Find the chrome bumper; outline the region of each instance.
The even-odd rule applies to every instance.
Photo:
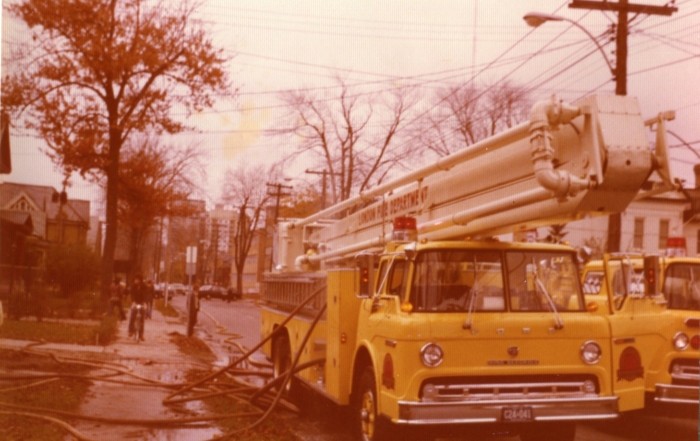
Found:
[[[698,386],[687,386],[663,384],[656,384],[656,389],[654,399],[654,401],[662,403],[698,404],[700,397],[700,391]]]
[[[519,399],[485,400],[440,402],[421,402],[399,401],[399,415],[398,424],[409,425],[427,425],[481,423],[504,423],[503,416],[504,409],[516,407],[521,408],[525,407],[531,409],[532,421],[579,421],[613,419],[618,417],[618,397],[580,397],[568,399]]]

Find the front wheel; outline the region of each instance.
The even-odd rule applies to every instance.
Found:
[[[144,319],[143,314],[139,313],[136,318],[136,328],[135,337],[137,342],[139,342],[144,339],[143,338],[144,324]]]
[[[557,423],[531,423],[523,427],[523,428],[520,432],[520,437],[521,441],[574,441],[575,437],[575,423],[571,422],[559,422]]]
[[[361,441],[384,441],[396,438],[391,436],[390,423],[378,417],[377,387],[373,369],[367,366],[361,377],[355,394],[354,417],[355,418],[356,438]]]

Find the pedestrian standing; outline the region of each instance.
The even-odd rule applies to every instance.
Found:
[[[153,282],[149,279],[146,283],[146,296],[145,300],[147,305],[147,310],[146,317],[151,320],[152,317],[152,313],[154,301],[155,292],[155,288]]]
[[[147,288],[141,275],[136,275],[129,291],[132,300],[128,329],[129,336],[132,337],[135,331],[136,306],[139,304],[145,305]],[[141,339],[144,339],[142,335]]]
[[[188,292],[187,301],[188,320],[187,323],[187,336],[189,337],[193,335],[194,326],[196,325],[197,321],[197,317],[200,305],[199,304],[199,284],[195,283],[192,287],[192,290]]]
[[[123,288],[121,284],[121,277],[115,277],[113,282],[109,289],[109,302],[108,315],[112,315],[115,308],[119,314],[119,320],[123,320],[127,319],[122,306],[123,296]]]

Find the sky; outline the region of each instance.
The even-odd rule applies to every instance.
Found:
[[[202,132],[177,135],[182,143],[195,139],[207,153],[208,203],[218,200],[224,171],[242,162],[265,162],[285,154],[286,147],[264,135],[276,126],[289,109],[280,105],[279,93],[286,90],[309,89],[321,92],[331,90],[336,84],[333,77],[340,75],[347,83],[382,90],[401,84],[415,84],[427,90],[474,81],[490,84],[504,79],[527,88],[534,102],[554,94],[568,102],[592,93],[614,93],[615,85],[604,57],[615,64],[614,44],[601,39],[604,55],[584,32],[566,22],[548,22],[537,28],[528,27],[521,17],[532,11],[556,14],[578,23],[597,38],[618,21],[615,13],[568,8],[569,0],[386,0],[381,2],[365,0],[296,0],[288,3],[275,0],[204,0],[196,15],[210,30],[215,43],[232,57],[229,67],[233,84],[240,90],[236,102],[217,102],[214,109],[192,117],[188,121]],[[674,137],[670,137],[672,171],[690,186],[694,185],[693,164],[699,163],[700,126],[700,1],[676,0],[678,11],[669,17],[640,15],[630,23],[627,94],[638,98],[645,118],[667,110],[676,110],[676,119],[667,127],[691,146],[686,146]],[[0,177],[3,181],[61,186],[62,176],[42,151],[42,141],[18,134],[12,136],[13,173]],[[100,191],[74,175],[68,193],[71,198],[93,200],[93,212],[100,213]],[[23,38],[24,28],[3,13],[3,55],[11,44]],[[310,166],[287,170],[290,179],[311,179],[304,171]],[[667,3],[663,0],[641,0],[632,2],[660,6]]]

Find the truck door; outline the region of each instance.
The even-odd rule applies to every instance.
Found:
[[[654,299],[644,295],[644,285],[642,262],[613,260],[606,256],[604,260],[605,278],[611,308],[610,321],[612,341],[612,385],[614,393],[619,397],[619,408],[621,412],[644,408],[645,382],[648,366],[652,365],[664,342],[665,325],[663,310]]]

